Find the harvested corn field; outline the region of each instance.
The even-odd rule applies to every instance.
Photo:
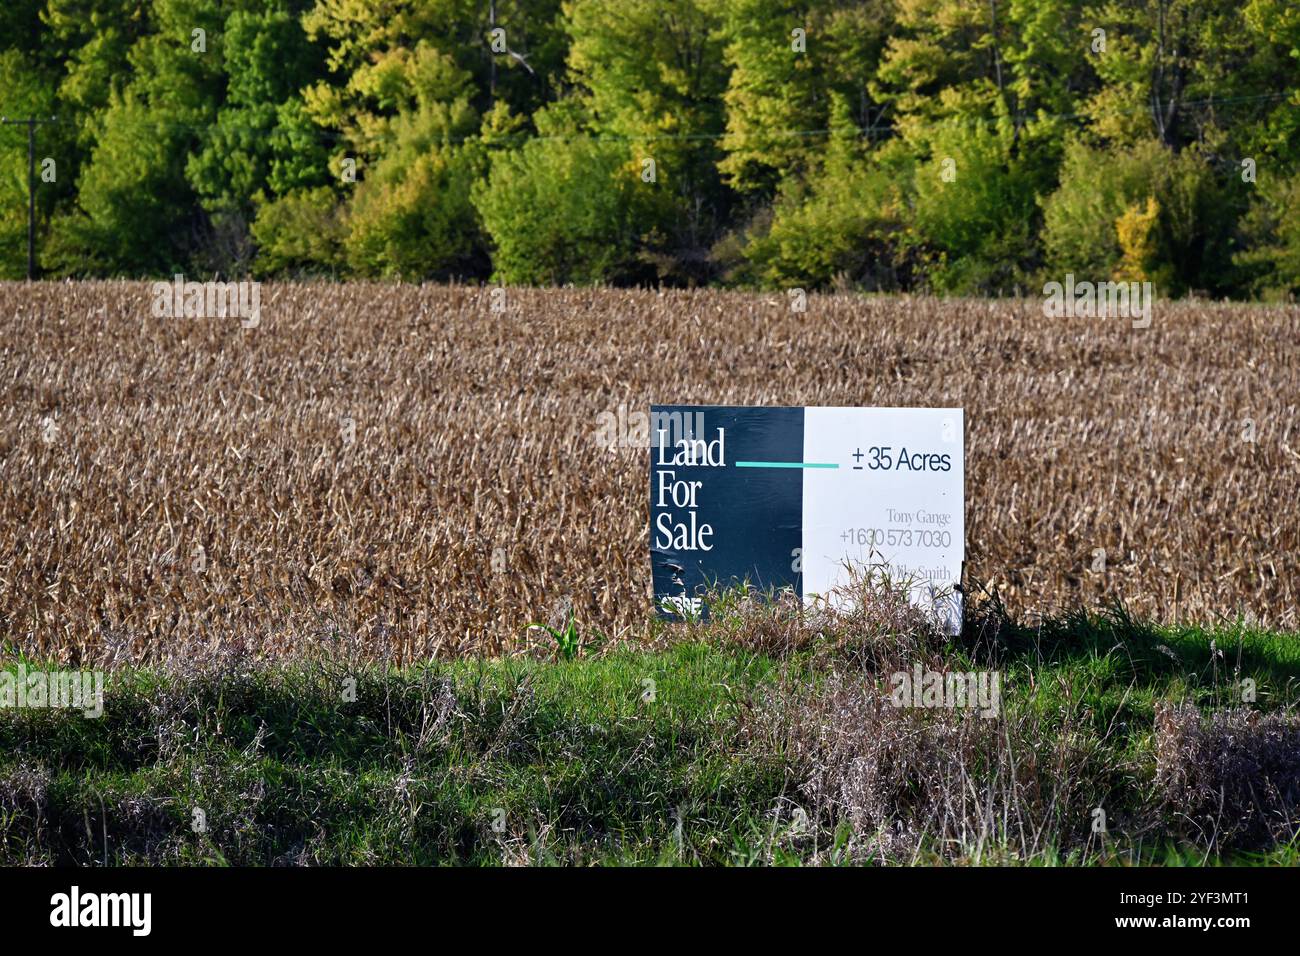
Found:
[[[1300,309],[1158,301],[1149,329],[1124,319],[1046,318],[1039,302],[812,296],[801,314],[786,296],[715,291],[539,290],[379,284],[263,284],[260,318],[156,318],[150,283],[0,284],[0,388],[6,410],[0,445],[0,638],[19,651],[102,665],[210,653],[278,655],[337,640],[397,659],[516,651],[527,645],[526,625],[571,605],[581,625],[623,640],[641,635],[650,616],[646,448],[611,438],[611,425],[654,403],[964,406],[967,420],[967,583],[982,582],[1020,617],[1119,599],[1135,613],[1163,621],[1249,617],[1275,627],[1296,628],[1300,564]]]

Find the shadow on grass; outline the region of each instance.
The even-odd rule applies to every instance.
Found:
[[[1253,680],[1257,688],[1268,688],[1279,703],[1295,700],[1300,690],[1300,634],[1267,632],[1238,621],[1218,628],[1182,624],[1162,625],[1134,618],[1121,602],[1096,610],[1076,609],[1029,626],[1012,618],[994,595],[990,597],[969,615],[961,637],[962,649],[974,659],[998,667],[1022,667],[1035,672],[1090,668],[1105,661],[1108,679],[1151,688],[1168,688],[1179,683],[1195,689],[1238,687],[1243,679]]]

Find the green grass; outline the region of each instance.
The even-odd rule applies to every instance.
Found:
[[[103,818],[107,814],[108,860],[135,863],[161,854],[183,862],[263,863],[300,858],[329,863],[488,863],[531,858],[536,844],[539,859],[726,862],[736,836],[750,837],[783,784],[778,771],[738,759],[725,747],[739,702],[774,670],[770,660],[699,646],[681,646],[659,654],[620,651],[595,659],[550,663],[526,661],[463,662],[397,671],[369,668],[356,673],[356,702],[343,701],[343,678],[311,667],[276,667],[217,678],[164,678],[144,671],[115,675],[99,720],[50,711],[5,712],[0,718],[0,779],[34,766],[50,777],[39,842],[31,814],[0,817],[4,856],[11,861],[25,851],[63,863],[104,859]],[[423,707],[443,680],[453,689],[457,711],[422,746]],[[207,833],[192,832],[193,809],[205,810]]]
[[[721,864],[842,862],[849,833],[843,821],[815,819],[807,829],[791,822],[801,783],[778,747],[760,751],[742,739],[747,716],[778,684],[814,686],[829,664],[811,651],[773,659],[721,641],[702,640],[655,652],[621,649],[569,660],[462,661],[392,670],[371,666],[351,672],[332,662],[253,666],[218,674],[166,675],[142,669],[111,673],[102,719],[52,711],[0,711],[0,863],[431,864]],[[1085,735],[1096,747],[1098,764],[1118,769],[1095,782],[1119,813],[1149,798],[1154,708],[1159,700],[1186,700],[1206,709],[1240,703],[1239,676],[1257,681],[1257,710],[1287,710],[1294,705],[1300,672],[1300,636],[1241,628],[1153,627],[1117,614],[1073,615],[1035,629],[1005,628],[992,645],[972,633],[945,652],[953,670],[995,664],[1004,673],[1004,714],[1037,714],[1051,733]],[[917,862],[1186,864],[1223,863],[1297,864],[1297,844],[1212,855],[1172,830],[1128,842],[1119,831],[1105,845],[1043,850],[1027,861],[1008,847],[982,847],[978,854],[922,852]],[[201,833],[194,828],[196,808],[207,818]]]
[[[1027,707],[1045,716],[1070,712],[1086,714],[1098,735],[1115,726],[1123,729],[1120,739],[1140,751],[1148,744],[1157,701],[1184,701],[1205,709],[1247,705],[1261,712],[1293,710],[1300,693],[1300,635],[1268,632],[1237,625],[1215,630],[1199,626],[1159,627],[1132,620],[1121,608],[1104,614],[1074,614],[1032,630],[1019,628],[1004,634],[999,656],[1013,694],[1007,702],[1008,708]],[[1247,680],[1253,681],[1253,701],[1246,703]]]

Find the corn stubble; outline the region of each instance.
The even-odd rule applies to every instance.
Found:
[[[535,640],[524,628],[569,601],[581,626],[621,639],[642,635],[650,611],[645,448],[600,446],[599,414],[646,410],[651,402],[817,405],[962,405],[967,411],[968,579],[986,583],[1020,616],[1118,599],[1155,620],[1251,617],[1268,626],[1295,627],[1300,560],[1300,432],[1295,423],[1300,381],[1297,309],[1157,302],[1152,328],[1135,331],[1126,319],[1045,319],[1037,303],[810,296],[806,314],[791,313],[787,296],[704,291],[507,290],[500,314],[486,288],[360,284],[265,284],[260,327],[243,329],[237,319],[152,319],[148,283],[0,284],[0,384],[7,412],[0,440],[0,637],[15,649],[78,663],[162,660],[200,654],[280,655],[339,642],[364,655],[396,659],[516,652]]]

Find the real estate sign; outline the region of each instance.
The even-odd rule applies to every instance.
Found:
[[[887,571],[893,581],[906,582],[913,600],[931,609],[951,633],[961,626],[961,596],[953,587],[960,584],[964,554],[964,426],[962,409],[817,407],[666,406],[652,406],[650,424],[650,540],[656,605],[667,617],[702,611],[701,595],[707,588],[747,582],[758,589],[790,588],[809,601],[845,582],[851,565]]]

